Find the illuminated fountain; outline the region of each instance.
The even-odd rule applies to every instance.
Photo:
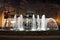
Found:
[[[41,22],[41,29],[42,31],[46,30],[46,20],[45,15],[42,15]]]
[[[39,15],[37,15],[37,19],[33,13],[32,18],[29,18],[29,15],[28,17],[27,15],[28,18],[24,19],[23,17],[23,15],[20,15],[18,18],[15,14],[13,21],[14,19],[14,23],[13,30],[20,31],[41,31],[54,30],[59,30],[58,26],[55,20],[56,19],[50,18],[45,18],[45,15],[42,15],[42,18],[39,17]],[[25,27],[24,24],[25,21],[23,20],[26,20],[26,22],[25,24],[27,25]],[[8,21],[9,23],[9,20]],[[27,29],[26,27],[27,26]],[[25,30],[25,28],[26,28],[26,29]]]
[[[20,29],[20,19],[22,18],[18,17],[18,21],[16,22],[18,22],[17,24],[18,26],[17,25],[19,31]]]
[[[20,30],[24,30],[23,23],[23,17],[24,16],[20,15],[21,20],[20,18],[21,21],[20,22]]]
[[[14,24],[13,29],[16,30],[17,28],[17,18],[15,13],[14,18]]]
[[[47,30],[59,30],[58,26],[55,20],[56,19],[50,18],[49,17],[47,24]]]
[[[13,29],[17,31],[20,30],[18,31],[23,31],[24,30],[23,25],[23,16],[21,15],[17,18],[15,14],[14,18],[14,22],[15,21]]]
[[[40,21],[39,15],[37,15],[37,29],[39,32],[41,28]]]
[[[17,26],[18,24],[18,30],[23,31],[24,30],[23,23],[23,16],[21,14],[19,18],[18,16],[18,21]]]
[[[32,18],[32,30],[31,28],[32,31],[36,31],[36,22],[35,15],[33,15]]]

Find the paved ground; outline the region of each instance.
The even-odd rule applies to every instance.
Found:
[[[50,31],[38,32],[29,32],[23,31],[25,32],[13,31],[0,31],[0,40],[60,40],[60,31]]]

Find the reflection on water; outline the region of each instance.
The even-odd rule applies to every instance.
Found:
[[[28,18],[30,17],[28,15],[27,18],[24,18],[23,14],[22,16],[21,14],[18,18],[15,14],[14,18],[8,18],[7,21],[8,21],[6,25],[9,27],[2,28],[5,29],[6,31],[6,29],[10,30],[14,31],[12,30],[19,31],[41,31],[54,30],[59,30],[57,23],[56,23],[55,19],[51,18],[46,18],[45,15],[42,15],[41,19],[39,16],[40,15],[34,15],[33,13],[32,17]],[[37,17],[36,18],[36,16],[37,16]],[[7,25],[7,24],[8,24],[9,25]]]

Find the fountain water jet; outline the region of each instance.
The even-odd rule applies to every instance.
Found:
[[[38,14],[37,16],[37,30],[41,31],[40,30],[41,26],[40,25],[40,19]]]
[[[21,20],[20,19],[22,18],[18,17],[18,22],[17,20],[18,24],[17,22],[18,28],[16,29],[20,30],[21,29],[20,26],[21,23],[20,22]]]
[[[16,15],[14,16],[14,21],[16,22],[14,23],[14,28],[13,28],[14,30],[24,31],[25,30],[25,31],[47,31],[47,30],[53,29],[53,30],[60,30],[58,29],[58,26],[56,22],[55,19],[52,18],[45,18],[45,15],[42,15],[42,18],[40,20],[39,15],[37,15],[37,18],[35,18],[35,15],[32,16],[32,21],[31,22],[32,25],[31,25],[31,29],[28,28],[29,27],[29,21],[30,19],[26,18],[27,29],[26,30],[24,29],[24,24],[23,23],[24,21],[23,21],[23,16],[21,15],[17,18]],[[54,23],[53,24],[56,25],[53,27],[53,25],[52,26],[49,26],[50,25],[52,24],[50,23],[51,19]],[[49,22],[50,24],[48,24]],[[47,26],[48,25],[48,26]],[[49,26],[49,27],[48,26]]]
[[[24,16],[20,15],[20,22],[19,26],[20,24],[19,28],[20,26],[20,31],[23,31],[24,30],[23,23],[23,17]]]
[[[35,15],[33,13],[32,20],[32,29],[30,30],[35,31],[36,31],[36,22]]]
[[[41,22],[41,30],[44,31],[46,30],[46,24],[45,26],[46,22],[45,15],[42,15]]]
[[[48,27],[47,28],[50,26],[49,30],[52,30],[50,29],[55,30],[59,30],[58,26],[55,20],[56,19],[50,18],[49,17],[48,24],[47,23]],[[50,24],[49,25],[49,23],[50,23]]]
[[[17,28],[17,18],[15,13],[14,18],[14,25],[13,29],[16,30]]]

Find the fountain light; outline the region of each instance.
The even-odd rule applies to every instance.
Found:
[[[14,30],[25,31],[46,31],[51,29],[51,27],[55,30],[59,30],[58,26],[55,20],[56,19],[50,18],[45,18],[45,15],[42,15],[42,18],[39,17],[39,15],[37,15],[37,19],[34,14],[33,14],[31,19],[27,19],[30,17],[26,18],[26,23],[28,28],[29,27],[31,26],[31,29],[25,29],[24,23],[23,18],[24,20],[23,15],[21,15],[17,18],[15,14],[14,19],[15,20],[11,22],[14,23],[14,27],[13,28]],[[52,23],[50,21],[52,20],[53,21],[55,26],[53,27],[49,25],[52,25],[48,23]],[[31,25],[28,25],[29,20],[32,20]],[[50,27],[50,28],[49,29],[49,27]]]

